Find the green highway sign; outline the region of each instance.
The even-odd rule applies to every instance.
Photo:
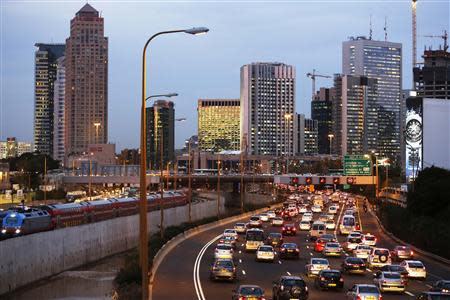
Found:
[[[371,174],[371,163],[370,158],[366,158],[362,155],[345,155],[344,158],[344,175],[349,176],[370,176]]]

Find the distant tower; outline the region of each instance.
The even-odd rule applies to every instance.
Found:
[[[91,5],[85,4],[76,14],[70,25],[70,36],[66,41],[66,80],[65,97],[66,145],[66,156],[72,153],[86,152],[89,144],[102,144],[107,143],[108,129],[108,39],[104,35],[104,20]]]

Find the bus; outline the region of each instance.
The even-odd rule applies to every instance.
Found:
[[[347,235],[351,232],[355,230],[356,226],[356,224],[355,217],[352,215],[344,215],[341,222],[339,226],[340,234],[343,235]]]
[[[264,231],[260,229],[248,229],[246,233],[246,237],[245,250],[248,251],[256,251],[258,247],[264,245]]]

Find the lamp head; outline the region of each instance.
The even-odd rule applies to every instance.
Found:
[[[195,35],[206,34],[209,30],[208,28],[204,27],[195,27],[193,28],[184,30],[184,32],[190,34]]]

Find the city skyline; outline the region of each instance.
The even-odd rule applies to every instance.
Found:
[[[266,3],[257,9],[246,3],[236,6],[229,3],[206,4],[199,7],[198,3],[186,4],[166,4],[144,3],[125,5],[118,3],[90,2],[105,18],[105,35],[110,38],[109,123],[109,141],[118,143],[118,149],[138,147],[139,72],[140,54],[145,38],[159,30],[205,25],[212,30],[206,37],[190,40],[182,36],[169,38],[154,45],[150,57],[150,92],[178,92],[177,111],[179,117],[187,116],[189,121],[176,129],[176,147],[180,148],[184,140],[196,132],[197,122],[194,116],[197,98],[236,98],[239,94],[239,70],[242,65],[258,61],[275,61],[293,65],[297,70],[297,84],[296,112],[310,116],[311,81],[305,75],[314,68],[324,74],[331,75],[341,72],[341,44],[348,36],[369,35],[369,17],[372,13],[374,39],[384,40],[383,28],[386,6],[375,7],[368,2],[355,5],[348,2],[330,1],[330,13],[323,11],[322,6],[307,2],[274,4]],[[33,63],[34,43],[40,42],[62,43],[69,34],[69,21],[86,2],[68,2],[63,5],[56,3],[39,3],[52,18],[43,19],[41,14],[34,14],[37,4],[5,1],[1,3],[2,43],[2,80],[0,125],[0,139],[15,135],[20,140],[32,140],[33,124]],[[403,43],[403,88],[410,88],[411,82],[410,1],[391,3],[388,17],[388,41]],[[423,53],[423,44],[437,46],[442,41],[421,37],[425,34],[440,34],[448,25],[448,3],[421,1],[418,6],[418,57]],[[249,14],[258,19],[264,17],[268,11],[272,11],[272,18],[283,17],[281,21],[258,24],[244,20]],[[124,27],[117,21],[119,16],[132,12],[136,18]],[[319,12],[323,20],[319,26],[307,26]],[[354,17],[352,24],[333,24],[345,19],[346,12]],[[316,89],[322,86],[332,86],[332,80],[320,79],[316,84]],[[6,29],[17,25],[15,32],[24,31],[20,39]],[[239,22],[224,18],[227,14],[231,15],[239,9],[240,14],[234,16]],[[146,16],[139,12],[145,8],[153,8]],[[207,53],[204,49],[209,47],[221,50]],[[148,26],[138,26],[139,22],[148,19]],[[223,8],[219,17],[216,11],[217,5]],[[219,64],[217,69],[209,67],[214,63]],[[171,19],[171,24],[159,21]],[[290,47],[282,47],[287,41]],[[168,19],[167,14],[177,17]],[[183,47],[184,51],[179,51],[178,47]],[[125,118],[128,122],[119,122]],[[19,16],[18,21],[12,19]]]

